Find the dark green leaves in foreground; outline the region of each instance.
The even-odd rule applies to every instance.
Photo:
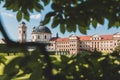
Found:
[[[108,24],[109,28],[113,27],[114,26],[119,27],[120,25],[120,0],[51,0],[53,1],[47,0],[12,0],[4,0],[5,2],[5,3],[4,7],[8,10],[12,10],[17,13],[16,17],[18,21],[22,21],[20,20],[24,18],[28,21],[30,20],[30,13],[33,13],[34,10],[38,12],[42,12],[40,11],[44,9],[44,5],[45,6],[49,4],[51,6],[52,10],[53,11],[48,12],[45,17],[44,20],[44,24],[46,24],[52,21],[52,25],[51,23],[52,28],[54,28],[58,26],[60,26],[60,31],[63,33],[65,33],[65,31],[72,32],[76,32],[76,29],[80,28],[79,29],[80,32],[85,34],[86,32],[86,30],[90,29],[87,27],[89,27],[91,23],[96,29],[98,23],[99,24],[104,24],[104,20],[106,19],[110,22]]]
[[[43,10],[43,6],[39,3],[39,0],[33,0],[35,1],[31,0],[5,0],[5,2],[4,7],[8,10],[12,10],[13,12],[17,12],[16,17],[19,22],[20,20],[21,22],[22,18],[28,21],[30,20],[30,13],[33,13],[34,10],[38,12],[41,12],[39,11]],[[46,1],[46,0],[45,1],[48,3],[49,0]]]
[[[49,75],[54,75],[53,76],[53,80],[115,80],[113,79],[120,80],[120,57],[119,53],[115,52],[110,54],[105,54],[105,55],[99,52],[86,52],[86,51],[81,53],[77,55],[56,55],[50,55],[51,61],[52,64],[50,66],[47,61],[46,63],[45,56],[43,55],[39,55],[41,54],[35,51],[32,55],[23,56],[14,58],[14,59],[9,62],[5,67],[4,72],[5,76],[3,80],[9,80],[14,79],[16,80],[18,78],[26,76],[24,75],[28,75],[31,77],[27,77],[28,79],[29,80],[51,80]],[[48,68],[51,70],[51,74],[48,72]],[[52,66],[51,68],[48,67]]]
[[[106,0],[79,0],[81,1],[77,0],[53,0],[53,3],[52,1],[51,8],[53,9],[52,13],[53,12],[57,13],[53,16],[54,15],[49,16],[51,15],[45,17],[44,21],[48,21],[47,19],[51,18],[51,17],[53,18],[52,23],[52,27],[54,28],[58,26],[59,23],[60,25],[60,30],[63,34],[66,31],[71,32],[75,32],[78,26],[80,32],[86,34],[86,30],[88,30],[88,28],[92,22],[93,27],[97,28],[97,24],[102,24],[103,26],[104,22],[104,19],[107,19],[109,22],[109,28],[113,26],[118,26],[116,27],[120,26],[120,9],[119,4],[120,6],[120,0],[108,0],[110,1]],[[51,21],[47,22],[48,23]],[[61,26],[62,23],[62,28]]]
[[[4,57],[6,56],[0,55],[0,64],[3,63],[1,64],[5,64],[5,63],[7,59]]]

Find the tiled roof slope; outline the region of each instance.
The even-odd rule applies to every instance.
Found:
[[[57,40],[58,42],[65,41],[69,41],[69,38],[58,38]]]
[[[113,35],[101,35],[100,38],[101,36],[101,40],[112,40],[113,39]]]
[[[90,36],[79,36],[79,40],[90,40]]]
[[[103,40],[113,40],[113,35],[100,35],[102,41]],[[86,39],[86,41],[89,40],[90,40],[91,36],[77,36],[79,40],[83,41],[81,40],[85,41]],[[69,41],[69,38],[58,38],[54,40],[61,42],[59,41]]]

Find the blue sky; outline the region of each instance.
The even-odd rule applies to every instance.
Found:
[[[18,41],[18,25],[22,22],[18,22],[16,18],[16,13],[13,13],[11,10],[9,11],[2,7],[3,3],[2,4],[1,6],[0,4],[0,14],[2,19],[3,25],[4,25],[7,32],[11,39],[16,41],[17,39]],[[50,5],[46,6],[44,10],[40,13],[33,11],[35,12],[31,14],[30,17],[30,21],[28,22],[25,20],[21,20],[24,21],[26,23],[27,29],[27,39],[30,40],[31,38],[31,33],[32,29],[34,26],[38,26],[41,20],[43,20],[46,13],[50,11],[51,11]],[[117,32],[120,32],[120,28],[115,28],[115,27],[108,29],[108,22],[109,21],[105,20],[105,24],[103,25],[98,24],[96,29],[94,28],[90,25],[90,30],[87,30],[87,35],[91,35],[96,34],[100,35],[101,34],[113,34]],[[78,30],[74,33],[75,32],[69,33],[70,32],[65,32],[65,34],[62,34],[59,29],[59,26],[57,26],[57,28],[52,29],[51,27],[51,23],[50,23],[46,25],[51,31],[53,33],[52,36],[55,36],[58,31],[60,37],[67,37],[72,34],[79,35],[79,36],[82,35]],[[0,37],[1,38],[2,38],[1,34]]]

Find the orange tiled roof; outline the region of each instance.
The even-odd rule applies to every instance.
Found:
[[[57,40],[58,42],[65,41],[69,41],[69,38],[58,38]]]
[[[90,36],[79,36],[79,40],[90,40]]]
[[[100,35],[102,41],[103,40],[112,40],[113,39],[113,35]],[[78,39],[82,41],[83,39],[83,41],[86,40],[90,40],[91,36],[78,36]],[[69,41],[69,38],[57,38],[56,41],[60,42],[65,41]]]
[[[112,40],[113,39],[113,35],[101,35],[100,38],[101,36],[101,40]]]

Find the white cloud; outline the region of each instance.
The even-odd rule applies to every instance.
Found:
[[[40,19],[41,18],[41,14],[34,14],[36,15],[31,15],[30,18],[33,19]]]
[[[12,17],[14,17],[14,15],[9,13],[4,12],[0,13],[5,16]]]

